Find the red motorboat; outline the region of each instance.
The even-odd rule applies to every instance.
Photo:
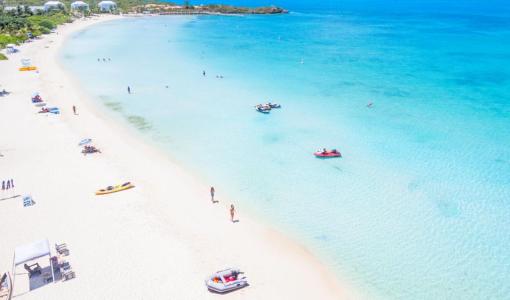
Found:
[[[318,151],[314,153],[315,156],[319,158],[327,158],[342,157],[341,153],[337,150],[335,149],[329,150],[323,149],[322,151]]]

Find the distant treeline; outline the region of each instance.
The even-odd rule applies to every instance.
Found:
[[[130,11],[140,13],[145,12],[145,13],[168,14],[211,14],[275,14],[288,13],[285,9],[273,6],[251,8],[249,7],[242,7],[219,4],[197,5],[192,5],[189,1],[185,1],[183,5],[178,5],[171,3],[147,3],[142,5],[138,5],[131,8]]]

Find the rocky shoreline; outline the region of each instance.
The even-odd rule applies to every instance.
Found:
[[[239,7],[227,5],[217,5],[213,4],[209,5],[191,6],[180,6],[168,4],[145,4],[147,5],[134,6],[131,10],[132,13],[157,14],[164,15],[174,15],[181,14],[185,15],[214,14],[268,14],[284,14],[289,12],[288,10],[275,6],[251,8],[245,7]]]

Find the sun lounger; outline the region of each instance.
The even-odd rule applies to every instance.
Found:
[[[66,244],[64,243],[60,244],[55,244],[55,248],[58,254],[63,256],[67,256],[69,255],[69,251]]]
[[[62,278],[63,280],[67,280],[75,278],[75,272],[71,269],[67,270],[62,272]]]
[[[27,196],[23,197],[23,206],[26,207],[34,205],[35,203],[31,197],[30,196]]]
[[[68,280],[74,278],[75,278],[75,273],[72,269],[70,264],[68,262],[64,261],[60,264],[60,272],[63,280]]]
[[[30,279],[33,275],[40,274],[41,274],[41,270],[42,270],[39,264],[37,262],[36,264],[30,265],[24,264],[24,268],[29,272],[29,277]],[[35,266],[35,268],[31,268]]]

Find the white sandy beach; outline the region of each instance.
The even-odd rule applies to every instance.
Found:
[[[60,27],[57,34],[51,34],[37,41],[23,45],[20,52],[9,56],[9,61],[0,61],[0,87],[12,92],[9,96],[0,97],[0,173],[0,180],[13,178],[16,186],[15,194],[32,196],[37,204],[24,209],[21,197],[0,201],[0,273],[11,271],[14,247],[46,238],[52,243],[67,242],[71,253],[68,259],[76,273],[77,278],[64,282],[52,283],[26,293],[29,279],[22,267],[18,268],[14,296],[23,293],[20,299],[211,299],[215,298],[232,299],[359,299],[352,288],[341,282],[306,249],[263,224],[252,220],[238,207],[240,222],[234,224],[229,221],[228,207],[232,202],[221,197],[221,187],[216,185],[218,204],[211,204],[208,184],[201,182],[158,150],[142,142],[126,128],[108,119],[79,88],[57,62],[59,48],[71,33],[95,23],[119,17],[104,16],[93,19],[82,20]],[[214,271],[235,265],[245,271],[250,283],[249,287],[223,296],[209,293],[204,284],[205,277]],[[37,90],[49,106],[60,106],[61,115],[39,114],[29,99]],[[94,196],[96,189],[132,181],[137,188],[105,196]],[[77,142],[89,136],[103,153],[83,156]],[[18,71],[21,58],[30,58],[40,73]],[[78,106],[78,116],[73,115],[72,105]],[[1,198],[11,195],[6,193]]]

